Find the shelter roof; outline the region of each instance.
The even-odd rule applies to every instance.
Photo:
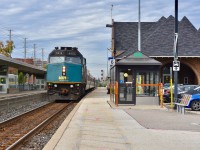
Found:
[[[116,65],[162,65],[162,63],[154,59],[149,57],[142,53],[138,51],[139,52],[134,52],[133,54],[133,52],[127,56],[125,56],[125,57],[121,59],[116,62]]]

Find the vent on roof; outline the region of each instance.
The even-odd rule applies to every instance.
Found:
[[[59,49],[64,50],[72,50],[72,47],[62,47]]]
[[[78,50],[78,48],[77,47],[73,47],[73,50]]]

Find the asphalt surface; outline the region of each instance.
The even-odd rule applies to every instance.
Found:
[[[136,120],[139,124],[148,129],[168,130],[176,130],[191,131],[200,132],[200,114],[190,113],[191,112],[186,112],[185,115],[181,114],[176,112],[176,110],[170,109],[156,109],[158,110],[150,109],[138,109],[130,108],[128,109],[124,109],[128,114]]]

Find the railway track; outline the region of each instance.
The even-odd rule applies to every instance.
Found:
[[[22,115],[7,121],[0,124],[0,150],[9,149],[16,149],[26,140],[42,129],[51,121],[59,115],[63,111],[73,103],[51,103],[42,107]]]

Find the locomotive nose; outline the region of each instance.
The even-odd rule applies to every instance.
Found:
[[[69,92],[69,90],[64,88],[61,89],[61,94],[64,95],[68,94]]]

